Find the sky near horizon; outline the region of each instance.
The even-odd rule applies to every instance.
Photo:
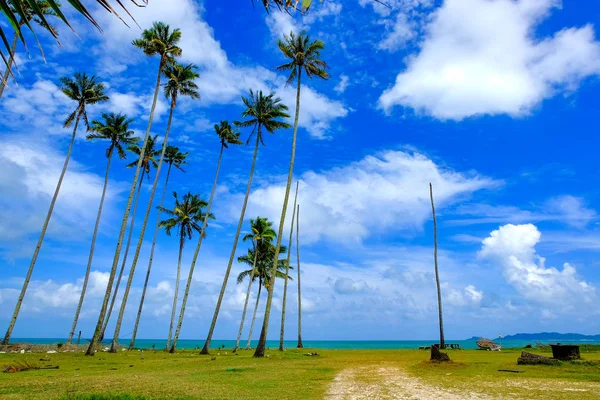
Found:
[[[239,120],[242,109],[241,97],[250,89],[274,90],[293,111],[296,92],[274,68],[286,62],[275,43],[285,32],[306,30],[313,39],[322,39],[326,47],[322,55],[330,67],[330,80],[304,79],[295,177],[300,183],[304,339],[394,340],[435,338],[438,332],[429,183],[433,185],[438,214],[439,262],[447,339],[543,331],[599,333],[600,295],[599,141],[600,5],[591,0],[389,0],[389,9],[369,0],[316,1],[307,16],[265,11],[257,1],[233,0],[226,6],[216,0],[150,0],[147,8],[130,7],[142,29],[159,20],[183,31],[181,62],[198,64],[201,100],[182,99],[175,112],[170,143],[191,154],[185,172],[173,171],[167,192],[196,192],[208,200],[220,147],[212,126],[222,120]],[[61,124],[75,106],[59,90],[59,78],[79,71],[95,75],[106,84],[110,102],[87,109],[92,120],[107,111],[122,112],[135,119],[134,130],[144,135],[158,63],[129,44],[142,32],[97,9],[93,12],[105,32],[100,33],[71,13],[78,38],[59,22],[61,48],[42,33],[46,64],[30,39],[31,58],[19,47],[19,86],[11,85],[0,100],[0,263],[0,330],[6,328],[24,278],[64,159],[71,132]],[[13,337],[67,337],[79,297],[106,167],[105,143],[89,143],[80,129],[66,177]],[[251,145],[226,150],[213,210],[217,220],[210,225],[197,265],[181,339],[205,339],[233,241],[252,156]],[[105,288],[133,170],[125,168],[126,161],[114,159],[92,274],[79,328],[90,338]],[[284,193],[292,129],[267,136],[260,152],[246,219],[262,216],[278,222]],[[160,232],[139,338],[167,337],[179,241]],[[214,338],[235,339],[247,285],[237,285],[235,277],[244,267],[235,262]],[[130,338],[143,283],[156,216],[152,211],[121,335]],[[285,339],[296,338],[297,305],[295,279],[290,287]],[[269,338],[278,338],[281,313],[282,281],[277,281]],[[168,102],[161,96],[152,133],[163,137],[168,115]],[[182,277],[186,277],[197,236],[184,249]],[[143,184],[140,216],[150,191],[151,180]],[[243,255],[249,246],[241,241],[236,255]],[[138,219],[134,240],[142,222]]]

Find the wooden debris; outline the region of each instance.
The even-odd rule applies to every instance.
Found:
[[[522,352],[521,356],[516,363],[519,365],[557,365],[559,362],[559,360],[526,352]]]
[[[440,352],[439,347],[438,345],[433,345],[431,348],[431,355],[430,360],[432,361],[447,362],[451,361],[449,356],[445,353]]]
[[[520,373],[525,372],[524,370],[518,370],[502,369],[497,370],[500,372]]]

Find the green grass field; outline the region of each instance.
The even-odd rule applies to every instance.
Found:
[[[478,393],[492,398],[555,399],[573,398],[582,399],[600,399],[600,367],[594,363],[564,363],[558,366],[517,366],[516,362],[521,350],[505,350],[498,352],[467,350],[449,352],[453,362],[449,364],[432,364],[428,362],[429,352],[415,350],[381,351],[319,351],[319,357],[303,356],[311,350],[293,350],[284,352],[270,351],[266,359],[252,359],[252,352],[243,351],[237,356],[228,351],[215,351],[209,356],[200,356],[197,351],[186,351],[171,355],[162,352],[144,351],[122,352],[118,354],[99,353],[94,357],[87,357],[79,353],[46,354],[42,353],[0,354],[0,366],[23,363],[60,366],[58,370],[37,370],[0,374],[0,399],[263,399],[324,399],[336,374],[346,370],[359,369],[363,371],[354,378],[359,384],[386,385],[385,381],[370,372],[383,368],[398,368],[425,385],[432,385],[457,393]],[[600,361],[600,352],[585,352],[581,354],[585,360]],[[520,369],[523,373],[499,373],[498,369]],[[44,362],[40,358],[51,359]]]

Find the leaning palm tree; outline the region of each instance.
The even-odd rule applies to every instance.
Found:
[[[301,266],[300,261],[300,241],[299,237],[300,215],[300,206],[298,203],[297,207],[296,218],[296,241],[297,263],[297,270],[298,300],[298,339],[297,348],[303,348],[302,333],[302,307],[301,284],[301,274],[300,270]]]
[[[140,158],[142,159],[142,164],[137,191],[134,201],[126,246],[119,273],[112,295],[112,298],[104,322],[100,337],[101,342],[104,338],[105,333],[112,314],[124,273],[127,261],[135,224],[135,220],[139,203],[140,195],[144,178],[149,179],[151,169],[157,167],[156,157],[159,153],[155,148],[158,136],[157,135],[149,137],[142,155],[142,148],[137,144],[131,145],[127,150],[131,152],[139,158],[127,165],[127,169],[137,166]]]
[[[134,145],[137,139],[133,137],[134,133],[128,126],[134,121],[123,114],[105,113],[102,115],[103,121],[96,120],[92,121],[91,128],[92,132],[85,137],[89,140],[109,140],[109,145],[106,151],[107,163],[104,184],[97,216],[85,275],[79,301],[70,333],[66,343],[71,344],[85,296],[91,270],[95,247],[96,240],[102,213],[109,177],[109,173],[113,154],[115,150],[121,159],[127,158],[124,146]]]
[[[62,92],[70,99],[77,102],[77,107],[67,118],[64,124],[65,128],[74,125],[73,132],[63,167],[38,241],[21,291],[16,304],[15,308],[2,344],[8,344],[11,336],[36,263],[53,211],[69,162],[74,144],[77,131],[80,120],[83,119],[85,125],[89,128],[86,106],[93,105],[106,101],[109,97],[105,95],[105,89],[103,84],[99,82],[95,76],[90,76],[80,73],[75,73],[74,78],[61,78],[62,87],[61,88]]]
[[[180,152],[178,147],[169,145],[166,150],[164,162],[168,165],[167,173],[157,216],[157,223],[154,234],[146,276],[139,307],[130,344],[128,349],[133,349],[134,347],[142,311],[150,275],[152,267],[154,254],[158,233],[161,215],[160,209],[164,204],[166,194],[170,175],[172,167],[184,172],[182,165],[186,164],[187,152],[184,153]]]
[[[239,138],[240,134],[235,128],[230,125],[228,121],[221,121],[219,125],[215,124],[214,127],[216,133],[219,137],[221,145],[220,150],[215,177],[208,204],[205,218],[192,261],[189,272],[177,326],[171,347],[170,352],[174,354],[179,336],[182,327],[184,315],[193,277],[196,261],[200,251],[208,220],[218,181],[219,173],[224,149],[228,148],[231,145],[239,145],[244,143]]]
[[[290,264],[292,249],[292,244],[294,228],[295,217],[295,213],[298,195],[299,182],[297,182],[296,190],[293,209],[294,211],[292,216],[289,239],[289,250],[287,256],[286,265],[286,269],[284,281],[284,289],[282,301],[282,313],[280,331],[280,341],[279,350],[284,352],[284,342],[285,320],[286,311],[287,293],[289,268]]]
[[[193,81],[200,76],[196,71],[197,67],[192,64],[185,66],[177,64],[165,67],[165,74],[168,79],[164,91],[165,97],[171,100],[170,111],[166,129],[162,151],[153,185],[151,190],[147,208],[142,225],[139,237],[124,293],[122,302],[116,325],[111,347],[111,352],[116,352],[122,322],[124,315],[130,289],[132,284],[144,237],[154,197],[160,176],[161,168],[164,160],[175,107],[180,96],[186,96],[196,99],[200,98],[197,84]]]
[[[292,182],[295,158],[297,133],[299,124],[301,81],[302,74],[304,71],[309,78],[316,76],[323,79],[327,79],[329,75],[326,71],[327,64],[319,58],[324,47],[323,41],[315,41],[311,42],[308,36],[304,32],[297,36],[290,32],[290,35],[279,41],[278,45],[283,54],[291,61],[278,67],[277,70],[291,71],[286,84],[291,84],[297,78],[296,107],[289,169],[281,216],[274,260],[278,260],[278,254],[281,243]],[[274,291],[274,285],[269,288],[262,329],[258,345],[255,352],[254,357],[263,357],[265,352],[270,313]],[[273,270],[274,272],[277,266],[277,261],[274,261]]]
[[[244,242],[250,240],[252,243],[254,254],[254,259],[252,265],[246,297],[237,338],[235,346],[233,350],[234,354],[238,350],[244,324],[251,288],[252,283],[254,280],[254,276],[259,249],[263,240],[270,242],[275,238],[276,233],[272,228],[273,223],[266,218],[257,217],[255,220],[250,219],[251,233],[246,234],[242,239]]]
[[[31,26],[30,24],[32,21],[39,25],[56,37],[58,36],[58,32],[56,28],[48,23],[45,17],[50,16],[57,17],[57,15],[52,8],[47,0],[31,0],[32,4],[31,5],[26,2],[23,2],[22,7],[22,13],[23,17],[19,17],[19,27],[26,25]],[[12,66],[19,36],[18,32],[15,32],[10,50],[11,57],[9,56],[6,61],[6,69],[4,74],[0,74],[0,98],[2,97],[4,90],[7,85],[7,81],[12,74]],[[11,6],[10,9],[13,13],[18,14],[18,13],[14,6]],[[35,15],[39,12],[39,16]]]
[[[155,91],[149,117],[149,123],[143,141],[142,147],[143,151],[137,165],[124,214],[116,248],[110,273],[107,288],[100,311],[95,331],[87,351],[85,355],[94,355],[97,344],[101,334],[110,296],[120,257],[121,250],[136,186],[140,173],[142,167],[141,163],[144,155],[145,145],[149,138],[160,87],[161,77],[166,66],[176,57],[181,55],[182,51],[177,45],[181,38],[181,32],[178,28],[172,31],[168,25],[161,22],[155,22],[151,29],[144,30],[142,34],[142,38],[134,40],[133,45],[143,50],[146,55],[150,56],[159,55],[160,59],[156,84]]]
[[[233,263],[249,197],[260,142],[264,145],[262,133],[263,128],[268,132],[272,134],[279,129],[286,129],[291,126],[280,119],[289,118],[289,116],[286,112],[288,107],[281,103],[281,100],[272,93],[266,96],[260,91],[256,93],[250,89],[250,94],[249,98],[242,97],[242,101],[246,107],[241,116],[248,119],[241,122],[236,122],[236,125],[243,127],[252,127],[253,130],[247,142],[249,142],[252,136],[256,133],[256,140],[249,178],[244,200],[231,253],[216,307],[206,340],[203,348],[200,354],[209,354],[210,344],[220,309],[221,303],[224,296],[229,276]]]
[[[172,217],[168,219],[159,222],[159,228],[163,228],[170,237],[172,229],[176,229],[179,237],[179,252],[175,288],[174,297],[167,343],[165,350],[169,349],[173,331],[179,288],[182,254],[186,239],[191,240],[194,231],[200,233],[202,229],[200,224],[204,218],[202,210],[207,206],[207,202],[200,199],[200,195],[192,195],[190,192],[183,196],[183,201],[180,201],[176,192],[174,192],[175,202],[175,206],[172,210],[159,206],[158,209],[162,212]],[[207,217],[214,219],[214,216],[207,214]]]
[[[238,257],[238,262],[242,262],[251,265],[252,260],[256,257],[255,269],[244,271],[238,275],[238,284],[242,283],[246,276],[255,276],[250,281],[250,286],[255,278],[259,280],[259,286],[252,319],[250,326],[247,343],[245,349],[248,350],[250,349],[257,312],[261,294],[261,290],[263,286],[268,289],[271,283],[271,268],[273,258],[275,251],[274,245],[269,241],[261,241],[258,252],[254,249],[249,250],[247,255]],[[292,279],[283,272],[287,269],[287,261],[281,258],[278,263],[276,277],[281,278],[285,278]],[[285,254],[287,250],[285,246],[281,246],[280,253]]]
[[[435,208],[433,194],[433,190],[431,182],[429,185],[430,191],[430,197],[432,210],[433,222],[434,244],[434,263],[436,282],[437,289],[438,309],[439,319],[440,341],[440,349],[445,349],[445,344],[443,323],[442,306],[442,300],[440,282],[439,278],[438,263],[438,256],[437,233],[437,225]]]

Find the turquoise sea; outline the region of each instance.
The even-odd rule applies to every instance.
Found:
[[[377,350],[404,349],[417,349],[421,346],[429,346],[439,341],[434,340],[410,340],[388,341],[376,341],[332,340],[320,341],[304,340],[304,348],[323,349],[354,350]],[[64,343],[67,339],[53,338],[15,338],[10,341],[16,343],[22,342],[36,344],[47,344]],[[162,349],[166,344],[166,340],[156,339],[138,339],[136,342],[136,348],[149,349],[153,348]],[[529,344],[535,345],[535,341],[525,341],[501,340],[495,339],[495,342],[500,344],[505,348],[522,348]],[[178,349],[194,349],[201,348],[204,344],[204,340],[179,340],[178,345]],[[224,346],[225,349],[231,349],[235,344],[235,340],[216,340],[212,339],[211,348],[216,349]],[[476,340],[446,340],[447,344],[453,343],[460,344],[463,349],[477,349]],[[600,344],[600,341],[571,341],[561,340],[560,342],[564,344]],[[278,348],[280,342],[271,340],[266,343],[269,348]],[[297,344],[296,340],[285,341],[286,348],[295,348]],[[129,340],[125,338],[119,342],[125,346],[129,345]],[[555,343],[558,341],[540,341],[546,344]],[[103,341],[107,346],[111,344],[109,339]],[[252,341],[252,347],[256,347],[256,341]],[[82,345],[89,341],[82,339]],[[245,347],[246,341],[242,341],[241,345]]]

